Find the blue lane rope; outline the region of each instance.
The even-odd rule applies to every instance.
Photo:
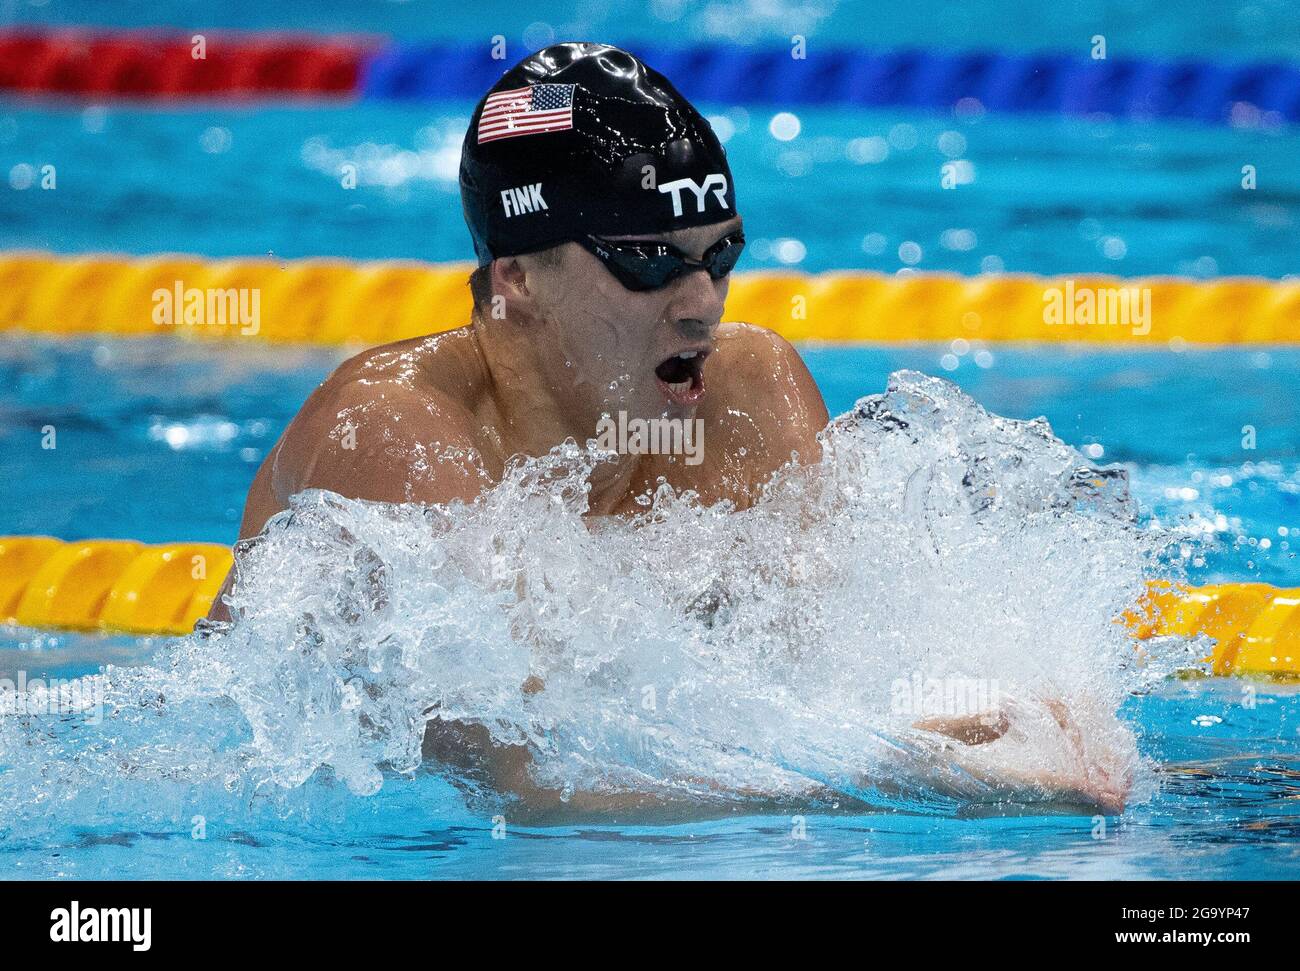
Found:
[[[1244,103],[1285,123],[1300,121],[1300,68],[1285,63],[1225,65],[1194,61],[1167,62],[1116,58],[1098,60],[1055,54],[962,53],[913,50],[876,51],[819,47],[813,42],[805,59],[792,58],[789,48],[751,48],[717,44],[684,47],[631,43],[624,45],[668,77],[689,99],[730,104],[811,105],[949,110],[969,98],[988,111],[1016,113],[1102,114],[1122,118],[1174,118],[1214,124],[1231,121],[1235,104]],[[476,99],[499,78],[510,63],[492,59],[486,46],[434,44],[394,44],[375,51],[362,65],[361,93],[364,98],[391,100]]]

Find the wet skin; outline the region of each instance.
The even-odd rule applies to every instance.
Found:
[[[372,348],[344,362],[309,398],[263,463],[248,493],[239,536],[251,538],[300,491],[315,487],[362,500],[432,504],[471,500],[498,482],[512,456],[541,456],[569,437],[581,443],[596,437],[602,416],[703,420],[702,462],[688,465],[683,456],[628,454],[598,466],[591,476],[590,516],[624,515],[644,508],[636,500],[653,492],[661,478],[677,490],[694,490],[707,505],[726,500],[746,509],[775,471],[790,462],[810,463],[821,456],[816,434],[826,426],[829,413],[813,380],[793,347],[773,332],[745,323],[721,323],[729,279],[713,280],[701,270],[690,271],[659,291],[629,292],[584,248],[568,242],[547,256],[527,255],[498,259],[491,265],[493,304],[457,330]],[[495,746],[483,727],[433,720],[425,736],[426,754],[476,775],[540,818],[552,813],[615,816],[668,808],[658,798],[636,794],[577,793],[565,801],[531,783],[527,748]],[[719,239],[741,227],[738,219],[661,235],[619,238],[666,240],[696,260]],[[959,721],[923,727],[968,745],[988,742],[990,733],[973,734]],[[663,372],[672,357],[694,353],[687,362]],[[219,596],[209,617],[229,619]],[[520,690],[545,690],[532,677]],[[1078,794],[1073,784],[1055,789]]]

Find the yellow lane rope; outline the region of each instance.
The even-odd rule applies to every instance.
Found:
[[[734,275],[725,317],[770,327],[789,339],[846,342],[895,342],[940,340],[1073,342],[1118,346],[1163,348],[1184,344],[1300,344],[1300,279],[1225,278],[1203,281],[1174,278],[1052,277],[1005,275],[971,277],[926,273],[892,275],[854,271],[825,273],[749,272]],[[451,329],[468,321],[471,305],[466,281],[471,265],[383,261],[235,259],[216,260],[172,255],[149,257],[67,256],[38,252],[0,252],[0,329],[55,334],[177,335],[206,339],[369,345]]]
[[[94,540],[65,542],[52,537],[0,537],[0,623],[14,623],[29,627],[111,631],[138,634],[185,634],[207,611],[233,562],[228,547],[201,543],[149,545],[127,540]],[[1230,583],[1193,588],[1153,582],[1146,597],[1124,619],[1136,639],[1145,640],[1155,636],[1207,636],[1217,642],[1211,660],[1213,673],[1220,675],[1261,675],[1290,680],[1300,678],[1300,589],[1281,589],[1260,583]]]
[[[33,627],[115,631],[137,634],[184,634],[192,630],[195,621],[206,614],[234,560],[230,549],[222,545],[197,543],[149,545],[127,540],[96,540],[67,542],[48,537],[0,537],[0,621]]]
[[[1194,587],[1158,582],[1151,584],[1144,599],[1124,617],[1135,637],[1142,641],[1155,636],[1174,635],[1188,637],[1203,635],[1216,642],[1211,660],[1214,675],[1262,675],[1287,680],[1300,679],[1300,588],[1284,589],[1261,583],[1228,583]]]

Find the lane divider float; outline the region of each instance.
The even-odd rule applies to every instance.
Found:
[[[1063,342],[1162,349],[1183,344],[1218,345],[1300,344],[1300,279],[1225,278],[1203,281],[1169,277],[1122,278],[1094,275],[1051,277],[1013,274],[967,277],[944,273],[885,274],[858,270],[811,274],[783,271],[737,272],[732,280],[724,319],[746,321],[773,329],[790,340],[887,343],[954,340]],[[194,338],[365,346],[448,330],[468,322],[472,307],[467,281],[472,265],[387,261],[359,262],[330,258],[279,261],[263,258],[209,260],[184,254],[136,257],[12,251],[0,253],[0,329],[48,334],[177,335]]]
[[[724,104],[819,105],[865,109],[886,107],[978,113],[985,111],[1151,119],[1168,118],[1246,126],[1300,122],[1300,67],[1284,62],[1227,64],[1204,61],[1090,57],[1063,53],[956,52],[913,49],[875,50],[822,44],[813,39],[796,58],[790,45],[678,44],[626,41],[623,45],[670,78],[692,100]],[[18,27],[0,31],[0,88],[27,94],[176,100],[200,97],[279,97],[301,95],[415,101],[446,99],[477,100],[524,51],[521,47],[504,59],[487,37],[479,44],[396,42],[382,38],[203,32],[203,57],[197,56],[196,32]]]
[[[75,29],[44,30],[19,28],[0,31],[0,89],[27,95],[178,100],[218,97],[240,99],[277,97],[356,98],[363,66],[377,42],[316,36],[239,34],[199,31],[183,34],[173,30],[110,31]]]
[[[1213,656],[1203,659],[1211,664],[1212,673],[1217,676],[1240,675],[1265,676],[1283,680],[1300,680],[1300,588],[1285,589],[1262,583],[1225,583],[1195,587],[1158,581],[1150,583],[1146,596],[1123,618],[1139,642],[1156,636],[1209,637],[1215,641]]]
[[[1168,118],[1246,126],[1300,122],[1300,67],[1286,63],[1221,64],[1203,61],[1118,58],[1097,59],[1061,53],[948,52],[913,49],[878,50],[822,45],[814,40],[806,46],[804,58],[795,58],[789,45],[763,45],[627,43],[626,47],[667,77],[691,100],[724,104],[817,105],[865,109],[891,107],[966,113],[1024,113],[1147,119]],[[502,74],[502,63],[485,61],[486,48],[432,43],[398,43],[379,48],[367,60],[362,75],[363,97],[410,100],[456,97],[477,99]]]
[[[0,537],[0,620],[30,627],[106,631],[139,634],[185,634],[192,630],[195,620],[205,615],[234,561],[230,548],[216,544],[194,543],[150,545],[128,540],[94,540],[67,542],[44,536]]]

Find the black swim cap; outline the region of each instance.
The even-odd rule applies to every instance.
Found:
[[[480,266],[500,257],[538,250],[584,235],[650,234],[724,221],[736,215],[734,189],[724,150],[709,124],[666,78],[628,52],[609,45],[572,42],[552,45],[527,57],[501,77],[475,109],[463,146],[460,173],[463,208]]]

